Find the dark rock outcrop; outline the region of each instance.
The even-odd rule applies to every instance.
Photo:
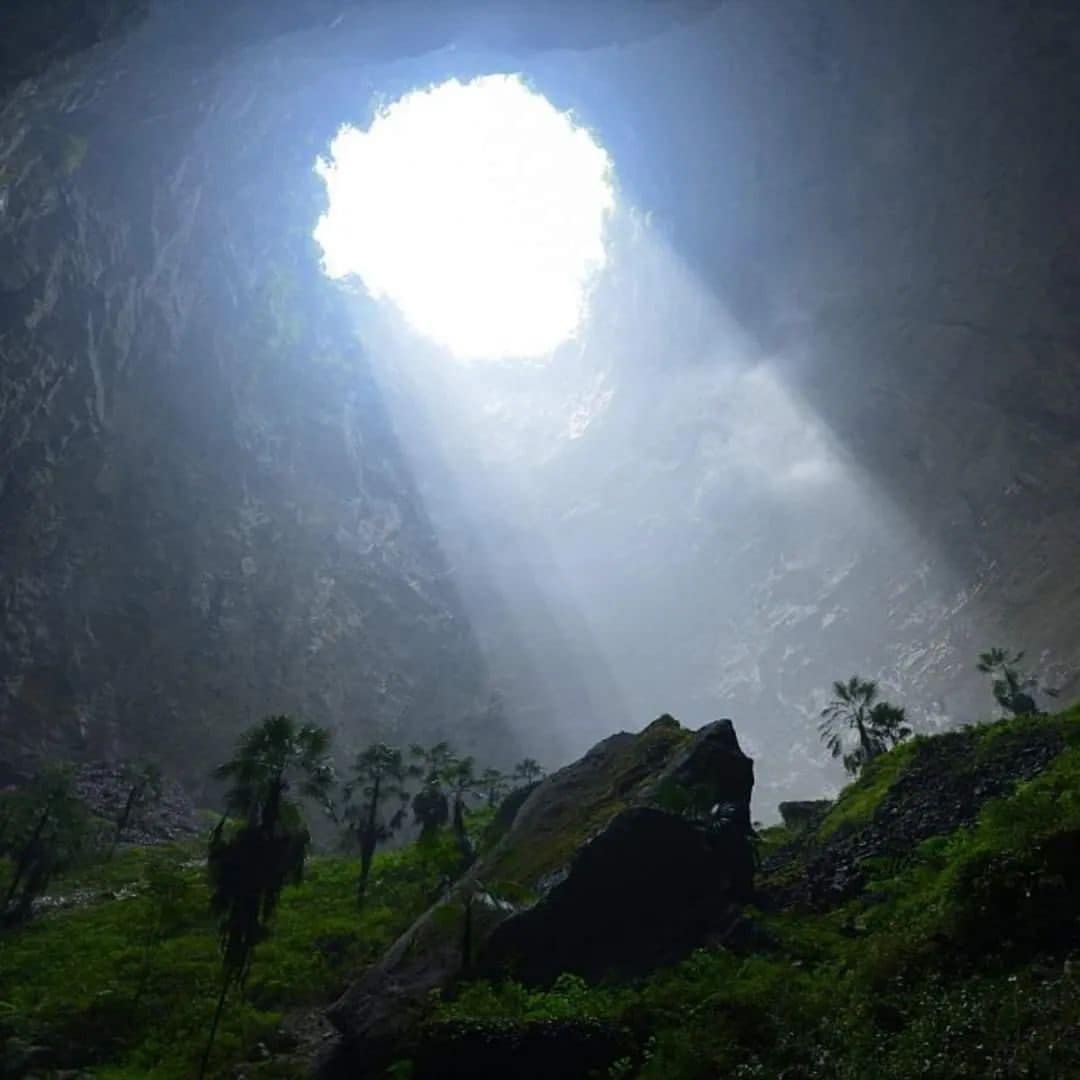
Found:
[[[165,843],[194,836],[201,830],[197,812],[189,796],[175,780],[165,779],[161,784],[160,795],[148,795],[135,804],[121,839],[123,843],[142,845]],[[131,791],[132,779],[121,763],[94,762],[79,767],[74,778],[75,792],[92,813],[110,822],[116,822]]]
[[[1064,746],[1060,728],[1050,725],[998,736],[984,745],[976,728],[952,733],[915,745],[913,756],[886,791],[867,822],[851,828],[841,827],[823,839],[808,830],[786,849],[770,857],[762,867],[764,883],[763,901],[770,906],[826,911],[860,893],[866,884],[866,862],[877,858],[904,859],[922,840],[950,833],[975,821],[982,807],[990,800],[1011,793],[1017,784],[1040,774]]]
[[[464,877],[340,998],[328,1015],[348,1041],[343,1055],[354,1060],[389,1046],[423,1019],[430,990],[448,985],[466,969],[462,955],[463,921],[468,910],[477,971],[510,968],[531,981],[545,982],[566,969],[594,977],[609,971],[642,971],[680,955],[731,924],[737,905],[749,892],[753,861],[747,822],[754,763],[740,750],[731,721],[720,721],[691,733],[665,715],[636,735],[621,732],[596,745],[587,755],[541,782],[518,811],[508,832],[468,870]],[[672,786],[705,794],[706,805],[730,807],[722,825],[678,816],[654,805]]]
[[[794,830],[800,830],[817,825],[833,804],[833,800],[812,800],[790,801],[780,803],[778,808],[784,825],[788,828]]]
[[[487,974],[509,974],[529,984],[548,984],[566,970],[593,980],[610,975],[632,976],[678,960],[712,934],[730,926],[739,901],[748,899],[753,875],[753,855],[747,834],[734,826],[708,829],[652,807],[637,807],[622,812],[577,854],[564,878],[533,906],[497,925],[484,950],[478,969]]]

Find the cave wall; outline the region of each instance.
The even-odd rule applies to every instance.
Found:
[[[666,222],[674,243],[844,447],[850,458],[936,548],[964,587],[979,592],[985,630],[1058,660],[1070,686],[1079,689],[1080,645],[1074,628],[1080,604],[1080,496],[1080,18],[1076,6],[1059,0],[935,3],[913,0],[881,5],[845,0],[789,2],[723,4],[661,60],[612,85],[605,70],[586,74],[636,117],[626,154],[661,139],[681,168],[672,172],[641,168],[636,179],[644,200]],[[708,103],[702,116],[685,105],[694,93]]]
[[[987,631],[1080,669],[1079,587],[1070,571],[1080,554],[1076,14],[1065,3],[16,4],[0,80],[0,757],[154,748],[183,762],[225,743],[243,723],[274,707],[333,723],[351,741],[376,731],[419,738],[482,709],[494,686],[369,370],[335,293],[320,278],[308,235],[320,199],[310,162],[342,118],[337,104],[375,89],[371,74],[384,60],[421,55],[448,44],[539,58],[544,50],[579,49],[559,56],[562,103],[601,128],[631,194],[900,513],[926,533],[982,607]],[[658,60],[649,43],[660,32],[681,37]]]
[[[877,527],[896,519],[930,550],[930,571],[953,590],[923,635],[929,661],[917,674],[878,651],[858,663],[924,700],[949,698],[966,717],[985,696],[971,665],[974,652],[994,642],[1026,649],[1031,663],[1068,697],[1080,693],[1080,585],[1074,569],[1080,559],[1080,263],[1080,17],[1075,4],[906,0],[881,6],[849,0],[754,2],[733,0],[653,43],[599,51],[561,78],[563,93],[587,103],[586,116],[604,135],[623,180],[658,232],[813,415],[825,423],[839,450],[888,506]],[[890,598],[889,580],[900,566],[872,569],[846,599],[880,611],[884,630],[898,644],[913,628]],[[802,641],[815,632],[810,624],[790,628]]]
[[[310,233],[324,198],[311,166],[340,122],[367,109],[377,65],[464,41],[521,52],[563,43],[582,47],[647,34],[696,8],[694,3],[601,4],[586,16],[569,5],[281,2],[196,3],[56,0],[43,4],[17,3],[5,14],[0,118],[0,758],[16,771],[43,756],[155,752],[196,779],[243,725],[268,710],[291,710],[335,727],[345,748],[376,735],[402,741],[452,735],[464,747],[504,761],[522,746],[506,726],[500,686],[488,669],[339,293],[322,278]]]

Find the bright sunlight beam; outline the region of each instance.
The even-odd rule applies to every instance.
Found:
[[[359,276],[371,296],[391,300],[414,329],[464,360],[542,357],[576,334],[584,317],[589,284],[605,264],[604,224],[614,205],[611,158],[588,132],[513,75],[494,74],[463,84],[457,80],[410,93],[378,112],[367,132],[345,125],[332,142],[329,159],[319,159],[315,168],[327,185],[329,208],[315,229],[329,277]]]

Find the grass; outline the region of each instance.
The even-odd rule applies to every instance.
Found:
[[[435,1004],[432,1023],[519,1024],[587,1018],[620,1025],[636,1040],[637,1055],[614,1064],[608,1076],[647,1080],[704,1080],[708,1077],[866,1080],[1051,1077],[1080,1075],[1080,974],[1072,974],[1070,957],[1080,952],[1080,708],[1057,717],[1009,721],[977,731],[981,741],[1033,738],[1047,724],[1064,732],[1066,747],[1041,774],[1017,787],[1010,796],[986,803],[973,826],[924,842],[902,866],[883,863],[867,894],[831,913],[754,915],[776,943],[773,951],[742,957],[720,950],[702,950],[679,965],[633,984],[593,985],[566,975],[548,989],[529,988],[514,982],[470,984]],[[917,751],[904,747],[885,757],[839,799],[831,831],[867,819]],[[763,830],[765,845],[781,847],[787,838],[778,830]]]
[[[116,1080],[137,1077],[186,1080],[194,1074],[219,986],[220,962],[215,927],[208,913],[208,893],[197,847],[179,845],[157,849],[127,849],[110,862],[84,868],[57,883],[52,893],[89,895],[89,903],[43,916],[4,938],[0,959],[0,1075],[16,1074],[43,1062],[50,1068],[95,1067],[94,1076]],[[303,884],[286,890],[269,939],[260,945],[245,992],[227,1007],[213,1057],[213,1075],[225,1076],[261,1042],[274,1039],[286,1010],[330,1001],[359,966],[371,962],[421,913],[438,890],[444,873],[440,851],[411,845],[376,857],[366,904],[358,911],[355,895],[358,861],[344,856],[312,857]],[[163,874],[168,898],[164,913],[148,883],[153,873]]]
[[[614,759],[602,768],[580,767],[581,782],[574,785],[563,799],[548,799],[542,820],[530,820],[525,843],[506,842],[492,851],[485,870],[485,884],[499,895],[517,898],[531,895],[543,878],[563,868],[581,845],[604,826],[621,810],[634,803],[642,785],[653,780],[662,764],[670,760],[693,734],[668,716],[656,721],[615,751]]]
[[[823,840],[841,831],[853,829],[868,822],[890,788],[903,772],[926,739],[916,738],[871,761],[862,772],[857,781],[844,789],[821,823],[818,829],[818,839]]]
[[[467,1024],[479,1028],[596,1020],[624,1029],[635,1053],[612,1065],[608,1080],[705,1080],[709,1077],[879,1080],[1080,1076],[1080,977],[1070,967],[1080,953],[1080,719],[1080,707],[1057,716],[1002,721],[967,733],[988,756],[1011,751],[1058,731],[1063,749],[1039,775],[985,805],[972,825],[926,841],[902,861],[880,862],[864,895],[823,914],[751,913],[775,945],[754,956],[707,948],[640,981],[593,985],[567,974],[546,990],[508,981],[467,983],[431,1002],[430,1025]],[[57,882],[52,892],[82,897],[82,906],[57,910],[4,937],[0,949],[0,1075],[82,1068],[105,1080],[189,1080],[198,1061],[218,986],[220,961],[198,846],[180,844],[156,849],[123,849],[112,862],[83,867]],[[374,960],[434,898],[456,858],[449,835],[434,845],[412,845],[377,855],[365,907],[355,904],[356,860],[345,856],[314,856],[303,883],[285,892],[271,938],[260,946],[245,992],[227,1008],[213,1061],[213,1076],[231,1076],[261,1042],[274,1046],[286,1014],[332,1001],[358,969]],[[827,834],[867,821],[917,753],[935,753],[934,738],[915,741],[878,760],[838,799]],[[646,773],[641,756],[624,747],[582,803],[572,833],[578,841],[596,816],[618,807]],[[282,1057],[257,1067],[259,1076],[304,1076],[303,1066]],[[536,872],[562,857],[566,838],[557,838],[525,864]],[[761,831],[766,853],[792,841],[782,826]],[[662,759],[678,745],[674,731],[661,728],[653,752]],[[971,754],[956,755],[956,767],[971,768]],[[473,824],[478,832],[492,815],[484,813]],[[821,843],[811,832],[799,843]]]

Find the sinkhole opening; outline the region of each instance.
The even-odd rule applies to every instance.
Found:
[[[615,203],[612,159],[591,133],[514,74],[490,74],[464,83],[455,79],[409,93],[377,111],[367,130],[344,125],[315,167],[327,188],[328,208],[315,228],[326,274],[335,279],[357,277],[373,298],[390,301],[413,329],[461,360],[543,358],[579,332],[585,318],[590,287],[607,262],[604,232]]]

